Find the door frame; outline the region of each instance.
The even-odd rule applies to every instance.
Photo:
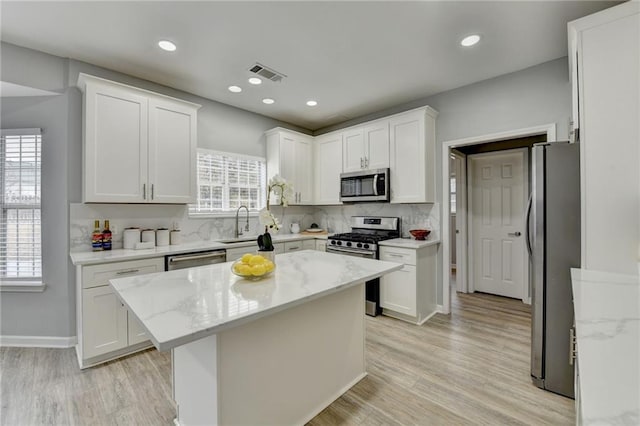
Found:
[[[524,154],[523,159],[523,197],[522,201],[523,209],[523,214],[526,214],[526,208],[529,195],[529,156],[527,148],[515,148],[510,149],[474,154],[469,156],[469,160],[475,158],[488,157],[493,155],[497,155],[522,152]],[[473,247],[474,240],[473,235],[473,202],[473,198],[470,193],[473,187],[474,180],[473,173],[469,172],[468,177],[467,200],[470,212],[467,218],[468,232],[468,256],[467,256],[469,264],[474,266],[474,254],[473,250],[469,250],[469,247]],[[528,279],[529,273],[528,256],[527,256],[526,248],[522,250],[523,262],[523,270],[522,295],[521,299],[523,303],[530,304],[529,285]],[[468,292],[475,292],[474,274],[468,273]],[[526,222],[523,217],[523,226],[527,226]],[[469,266],[469,271],[474,268]],[[467,162],[470,166],[472,161]],[[521,233],[524,236],[526,232]]]
[[[556,123],[552,123],[527,128],[523,128],[488,134],[446,141],[442,142],[442,150],[441,165],[442,173],[441,177],[442,187],[442,205],[448,209],[450,204],[449,175],[450,177],[449,159],[451,152],[451,148],[487,143],[521,137],[532,136],[546,133],[547,141],[556,141]],[[451,310],[450,289],[450,239],[449,235],[450,229],[450,220],[448,210],[447,214],[442,214],[442,232],[441,236],[442,250],[442,284],[441,288],[443,301],[441,308],[441,312],[445,314],[449,314]],[[468,259],[468,244],[461,248],[465,255],[465,259]],[[446,211],[443,206],[443,213]]]

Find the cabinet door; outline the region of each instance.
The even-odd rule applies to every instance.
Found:
[[[149,336],[147,335],[146,331],[140,322],[131,312],[127,312],[128,343],[129,346],[147,341],[149,340]]]
[[[285,252],[285,244],[283,243],[274,243],[274,250],[275,254],[281,254]]]
[[[127,336],[127,310],[114,293],[110,286],[101,286],[83,290],[82,297],[83,335],[82,333],[83,357],[86,359],[124,348],[128,345]]]
[[[390,169],[391,203],[412,203],[434,201],[426,199],[426,169],[424,112],[418,111],[394,117],[390,121]]]
[[[197,141],[196,134],[197,122],[196,109],[191,105],[171,100],[151,97],[149,101],[149,171],[147,201],[155,203],[190,203],[195,201],[196,175],[196,159]]]
[[[83,168],[84,202],[130,202],[137,203],[145,201],[144,194],[147,177],[147,111],[148,105],[147,98],[115,86],[95,83],[87,84],[84,97],[84,159]]]
[[[340,175],[342,172],[342,157],[343,153],[342,134],[331,134],[333,135],[319,136],[315,142],[315,204],[340,204]]]
[[[362,128],[355,129],[351,129],[343,133],[343,164],[342,168],[344,172],[349,172],[358,171],[364,168],[365,146],[364,132]]]
[[[309,239],[311,240],[303,240],[302,243],[302,249],[305,250],[315,250],[316,248],[316,244],[314,239]]]
[[[295,168],[295,172],[294,191],[298,193],[296,204],[307,205],[313,204],[313,174],[312,153],[313,155],[311,140],[302,138],[296,140],[295,151],[295,160],[294,164]]]
[[[372,169],[389,168],[389,124],[386,120],[384,121],[376,122],[369,125],[364,128],[364,135],[366,151],[365,168],[368,169]]]
[[[325,240],[315,240],[315,250],[320,251],[326,251],[327,241]]]
[[[416,306],[416,267],[411,265],[405,265],[401,270],[392,272],[381,277],[380,282],[380,303],[383,308],[393,311],[412,316],[416,316],[417,311]]]
[[[226,249],[226,261],[228,262],[235,261],[241,258],[244,254],[249,253],[255,253],[257,249],[257,246],[247,246],[245,247],[236,248],[230,249]]]

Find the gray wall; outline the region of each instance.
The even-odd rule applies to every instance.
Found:
[[[265,130],[279,126],[310,133],[308,130],[170,88],[81,62],[57,57],[6,43],[0,43],[0,74],[3,81],[61,93],[52,97],[2,98],[1,102],[0,125],[4,128],[43,128],[43,159],[42,170],[43,197],[42,201],[43,217],[42,239],[43,243],[43,276],[47,287],[43,293],[0,293],[0,336],[32,336],[65,337],[75,336],[75,270],[69,262],[69,203],[82,201],[82,93],[75,87],[79,71],[202,104],[198,121],[198,147],[264,156],[266,151],[263,135]],[[109,165],[118,162],[115,158],[105,165],[105,171],[109,173]]]
[[[418,100],[343,123],[316,131],[316,135],[428,104],[439,111],[437,122],[436,138],[438,142],[436,150],[437,199],[442,199],[442,167],[441,163],[442,143],[453,140],[552,123],[557,123],[557,139],[568,139],[568,124],[571,113],[571,93],[567,57],[555,60],[516,72]],[[438,266],[439,264],[438,282],[442,282],[442,252],[440,248]],[[442,303],[442,289],[438,288],[438,303]]]

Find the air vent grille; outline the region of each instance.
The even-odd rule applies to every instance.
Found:
[[[263,65],[258,63],[257,63],[249,69],[249,71],[260,76],[272,81],[276,82],[280,82],[287,75],[285,75]]]

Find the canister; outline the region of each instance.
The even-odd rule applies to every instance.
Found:
[[[125,229],[123,233],[123,249],[134,249],[136,243],[141,241],[141,232],[140,228],[131,227]]]
[[[170,244],[172,245],[176,245],[181,244],[181,237],[180,230],[172,230],[170,233]]]
[[[143,231],[142,229],[142,234],[141,241],[144,242],[152,242],[155,246],[156,242],[156,233],[154,229],[144,229]]]
[[[170,241],[170,233],[168,229],[169,228],[160,228],[156,230],[156,245],[160,247],[161,246],[168,246]]]

